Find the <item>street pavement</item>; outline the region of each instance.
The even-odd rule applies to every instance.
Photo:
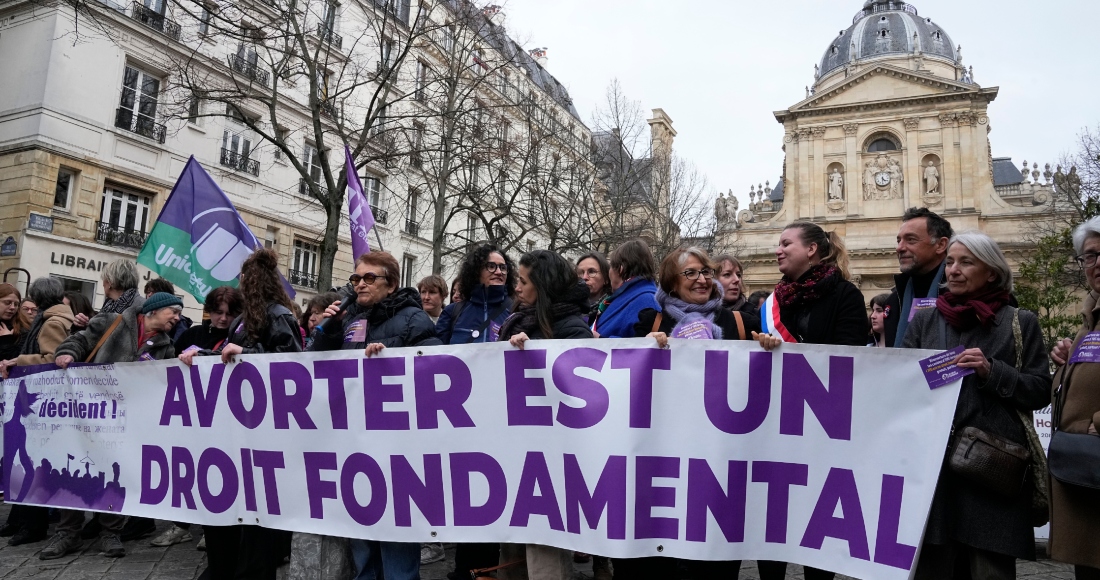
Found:
[[[126,543],[127,556],[119,559],[110,559],[98,555],[96,541],[87,541],[83,550],[58,560],[44,561],[38,559],[37,552],[44,546],[45,542],[15,547],[8,546],[5,537],[0,542],[0,579],[101,580],[196,580],[206,567],[205,554],[195,549],[201,534],[200,526],[192,526],[193,541],[166,548],[149,547],[149,538]],[[1061,580],[1074,580],[1071,566],[1046,560],[1034,562],[1019,562],[1017,567],[1018,577],[1022,580],[1056,579]],[[453,568],[454,547],[448,544],[446,561],[422,566],[421,575],[423,580],[445,580],[447,572]],[[740,580],[759,580],[755,562],[746,562],[741,571]],[[591,564],[577,565],[577,580],[586,580],[592,577]],[[802,579],[801,567],[791,566],[787,579]],[[9,505],[0,503],[0,521],[5,521],[10,510]],[[173,524],[158,520],[158,532]],[[280,578],[285,572],[285,565],[280,571]],[[841,580],[848,577],[837,576]]]

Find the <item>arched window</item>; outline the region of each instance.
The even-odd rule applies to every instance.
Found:
[[[898,145],[888,138],[877,138],[868,145],[867,152],[895,151],[898,150]]]

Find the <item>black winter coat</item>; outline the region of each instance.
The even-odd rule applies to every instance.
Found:
[[[212,327],[211,322],[208,319],[198,326],[192,326],[183,332],[175,341],[175,349],[178,354],[193,346],[197,346],[201,349],[212,350],[228,337],[229,329],[219,329]]]
[[[811,303],[780,307],[780,320],[800,343],[835,345],[866,346],[870,330],[870,326],[863,295],[856,286],[847,280],[839,279],[831,290],[827,290],[817,301]]]
[[[231,324],[228,342],[242,347],[242,354],[286,353],[291,352],[301,352],[303,348],[300,326],[298,321],[290,310],[284,306],[277,304],[269,304],[267,311],[267,327],[260,337],[258,341],[253,341],[249,336],[244,326],[243,316],[238,316]],[[204,354],[213,354],[208,351],[200,351]]]
[[[719,310],[715,318],[715,323],[722,331],[723,340],[738,340],[739,336],[737,322],[732,312],[723,308]],[[657,313],[655,309],[644,309],[639,314],[639,319],[634,328],[636,337],[644,337],[653,331],[653,326]],[[745,329],[746,340],[752,340],[752,332],[761,332],[760,319],[754,315],[742,314],[742,318]],[[663,316],[657,331],[670,335],[678,321],[673,319],[666,311]]]
[[[554,335],[552,339],[586,339],[593,338],[592,332],[582,315],[567,316],[552,322],[551,329]],[[540,340],[546,338],[537,326],[534,330],[527,332],[529,339],[534,340]],[[512,337],[502,335],[499,340],[507,340]]]
[[[27,332],[26,330],[18,334],[13,333],[4,336],[0,336],[0,360],[9,360],[15,358],[20,355]],[[0,321],[6,327],[8,326]]]
[[[488,342],[496,338],[490,336],[494,323],[498,331],[511,312],[512,306],[512,299],[508,297],[505,286],[494,286],[486,287],[480,284],[462,301],[448,305],[442,312],[435,326],[436,334],[443,344],[467,344]],[[499,312],[490,324],[482,328],[486,319],[495,312]],[[471,336],[473,331],[480,329],[478,337]]]
[[[429,316],[423,309],[418,292],[412,288],[400,288],[377,304],[364,308],[355,303],[348,308],[340,325],[326,323],[325,330],[315,338],[311,350],[316,351],[363,349],[370,343],[381,343],[387,348],[441,345],[441,341],[436,337],[435,328]],[[365,324],[366,328],[361,340],[357,340],[355,335]]]
[[[891,291],[885,306],[888,314],[884,320],[884,336],[886,347],[894,347],[900,320],[909,316],[908,308],[901,304],[908,283],[912,278],[914,287],[914,298],[938,297],[943,288],[931,289],[931,284],[938,270],[934,270],[926,274],[919,274],[915,276],[904,273],[900,273],[894,276],[895,286]],[[945,275],[941,282],[946,282]]]

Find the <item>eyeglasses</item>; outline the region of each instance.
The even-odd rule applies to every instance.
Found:
[[[690,269],[682,272],[680,274],[689,280],[693,281],[698,279],[701,274],[706,279],[713,279],[714,275],[714,270],[710,268],[704,268],[701,270]]]
[[[489,272],[492,273],[496,272],[507,273],[508,269],[508,265],[504,263],[487,262],[484,266],[484,269]]]
[[[1094,252],[1088,252],[1075,257],[1075,261],[1083,268],[1090,268],[1096,265],[1099,254]]]
[[[366,285],[373,285],[377,279],[384,277],[379,275],[371,273],[368,273],[364,275],[353,274],[349,277],[349,281],[353,286],[357,286],[361,281],[366,283]]]
[[[17,300],[4,300],[0,301],[0,306],[6,307],[10,307],[17,306],[20,302]]]

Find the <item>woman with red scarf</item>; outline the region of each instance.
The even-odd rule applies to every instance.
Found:
[[[761,307],[759,313],[764,332],[752,334],[765,349],[772,350],[787,342],[797,343],[864,346],[870,329],[863,296],[859,289],[847,279],[848,256],[842,240],[835,232],[826,232],[818,225],[808,222],[795,222],[788,225],[781,234],[776,253],[779,270],[783,275],[774,292]],[[761,580],[782,580],[785,576],[787,564],[782,562],[762,561],[758,563]],[[831,572],[805,567],[806,580],[831,580],[835,575]]]
[[[954,453],[956,439],[966,428],[978,428],[987,437],[1009,442],[1028,450],[1028,439],[1020,413],[1045,407],[1051,400],[1051,379],[1040,327],[1035,314],[1011,307],[1012,274],[1004,255],[992,239],[980,232],[964,232],[950,239],[946,261],[947,292],[940,295],[935,307],[917,312],[904,337],[904,347],[942,350],[964,347],[954,362],[959,367],[975,371],[964,378],[953,420],[954,436],[947,453]],[[1032,478],[1026,477],[1010,491],[979,482],[972,476],[966,479],[947,462],[941,470],[916,570],[916,579],[951,579],[957,564],[967,567],[972,577],[996,580],[1016,578],[1016,558],[1035,560],[1035,544],[1032,523]]]

